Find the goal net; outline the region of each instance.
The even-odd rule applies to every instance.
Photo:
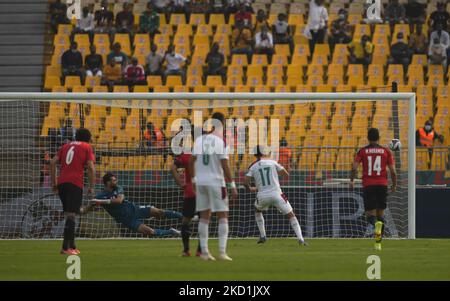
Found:
[[[62,238],[64,219],[60,199],[52,193],[49,175],[49,160],[62,144],[73,139],[76,128],[87,127],[93,135],[92,144],[96,157],[97,193],[103,189],[101,178],[107,171],[118,175],[119,185],[124,187],[127,199],[137,205],[152,205],[163,209],[182,210],[183,192],[174,180],[171,171],[174,160],[174,142],[182,124],[189,121],[197,128],[207,130],[210,125],[206,120],[216,111],[223,112],[227,119],[227,143],[230,147],[230,165],[238,188],[239,196],[230,209],[230,236],[239,238],[259,236],[254,215],[255,194],[246,191],[242,185],[246,170],[255,159],[251,152],[256,144],[267,145],[271,150],[271,156],[285,166],[291,175],[281,180],[282,189],[292,206],[306,237],[353,238],[370,237],[374,232],[365,219],[361,183],[358,179],[353,190],[349,186],[350,171],[357,149],[367,144],[367,131],[371,126],[379,129],[381,138],[380,145],[387,145],[393,137],[401,140],[402,148],[394,153],[399,180],[397,192],[388,195],[386,237],[415,238],[415,187],[414,94],[408,93],[113,93],[0,93],[0,239],[19,239]],[[77,218],[77,236],[88,238],[127,238],[141,237],[118,224],[100,207],[90,213]],[[294,235],[285,216],[272,207],[264,213],[268,237],[289,237]],[[152,218],[143,221],[154,228],[180,227],[181,220]],[[217,234],[217,224],[213,219],[211,232],[213,236]],[[182,142],[190,141],[187,135]]]

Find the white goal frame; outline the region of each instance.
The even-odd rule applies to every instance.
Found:
[[[87,103],[91,100],[212,100],[275,100],[281,103],[285,100],[290,102],[295,101],[299,103],[305,103],[313,100],[317,102],[344,101],[372,101],[377,100],[384,101],[401,100],[409,102],[408,148],[408,239],[415,239],[416,235],[415,180],[416,169],[415,138],[416,117],[415,116],[415,105],[416,97],[415,93],[76,93],[20,92],[4,92],[0,94],[0,102],[32,100],[41,101],[53,101],[66,102],[72,100],[76,100]],[[115,106],[115,104],[108,104],[108,106]]]

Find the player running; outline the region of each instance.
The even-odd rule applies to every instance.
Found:
[[[375,128],[369,128],[367,137],[370,144],[358,150],[351,172],[350,185],[353,189],[353,182],[357,172],[358,165],[362,162],[363,170],[362,184],[363,186],[363,196],[366,216],[369,223],[375,227],[375,250],[381,250],[381,241],[385,226],[384,211],[386,207],[388,185],[387,172],[386,167],[388,167],[392,178],[392,186],[391,191],[395,192],[397,184],[397,176],[393,157],[390,150],[378,144],[379,138],[379,131]]]
[[[288,176],[289,174],[286,169],[274,160],[270,159],[270,153],[268,149],[258,145],[256,148],[255,157],[258,159],[250,165],[244,179],[244,185],[252,192],[257,192],[257,198],[255,204],[256,211],[255,218],[260,234],[260,238],[257,243],[259,244],[264,243],[267,241],[265,229],[264,218],[262,212],[263,210],[267,210],[270,206],[274,206],[284,215],[288,218],[291,226],[295,233],[300,244],[306,246],[307,244],[303,237],[300,225],[293,211],[292,207],[286,197],[282,192],[279,182],[279,176]],[[256,187],[251,187],[250,183],[252,179],[254,179]]]
[[[89,143],[91,140],[91,134],[87,128],[79,128],[76,133],[74,142],[70,142],[62,146],[54,157],[50,160],[50,172],[53,191],[58,194],[61,200],[65,217],[65,224],[61,254],[75,255],[80,253],[75,244],[75,216],[79,214],[83,196],[83,185],[84,169],[87,165],[89,182],[88,191],[88,195],[94,195],[95,175],[95,168],[94,166],[95,158],[92,147]],[[60,165],[60,171],[58,180],[56,174],[56,166],[58,162]]]
[[[202,254],[200,258],[204,260],[216,260],[210,253],[208,247],[208,230],[211,213],[216,213],[219,221],[218,231],[219,247],[219,259],[229,261],[233,260],[227,255],[226,250],[228,235],[228,220],[229,202],[225,185],[225,179],[228,183],[227,186],[231,188],[231,199],[234,200],[237,196],[237,192],[235,183],[232,179],[232,174],[229,165],[228,148],[223,138],[225,122],[225,118],[223,114],[219,112],[215,112],[212,116],[214,124],[212,132],[201,136],[195,140],[194,149],[191,162],[192,182],[195,188],[196,196],[196,208],[200,213],[200,219],[198,227],[199,237]]]
[[[154,229],[144,224],[142,220],[152,217],[180,218],[182,217],[181,213],[175,211],[158,209],[158,208],[151,206],[138,206],[128,201],[125,197],[123,188],[119,186],[117,177],[111,173],[107,173],[103,176],[104,190],[96,195],[95,202],[83,208],[81,212],[85,214],[92,210],[97,205],[102,206],[116,221],[118,223],[131,230],[142,234],[147,237],[154,236],[160,237],[163,236],[179,236],[180,232],[173,228],[166,230],[158,229]]]

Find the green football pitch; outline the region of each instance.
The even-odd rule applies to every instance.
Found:
[[[301,247],[292,239],[269,239],[265,245],[257,245],[255,239],[230,239],[229,244],[229,255],[235,259],[231,262],[204,262],[194,256],[189,258],[180,257],[181,241],[177,240],[79,240],[77,245],[81,251],[81,280],[367,280],[366,272],[369,266],[366,259],[370,255],[378,255],[381,260],[381,280],[450,280],[450,240],[419,239],[415,240],[384,240],[382,252],[373,250],[373,241],[364,239],[311,239],[309,247]],[[59,254],[60,241],[5,241],[0,241],[0,280],[66,280],[66,270],[69,265],[66,261],[66,256]],[[210,249],[213,255],[217,253],[217,240],[210,240]],[[197,240],[192,240],[192,247],[196,246]]]

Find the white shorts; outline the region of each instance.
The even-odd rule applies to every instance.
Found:
[[[229,204],[226,187],[214,186],[206,186],[196,185],[196,211],[202,211],[210,209],[213,212],[222,212],[229,211]]]
[[[293,211],[292,207],[284,194],[280,194],[276,193],[278,194],[274,194],[261,197],[258,197],[255,203],[255,208],[260,211],[266,210],[270,207],[273,206],[277,208],[280,212],[281,213],[285,215]]]

